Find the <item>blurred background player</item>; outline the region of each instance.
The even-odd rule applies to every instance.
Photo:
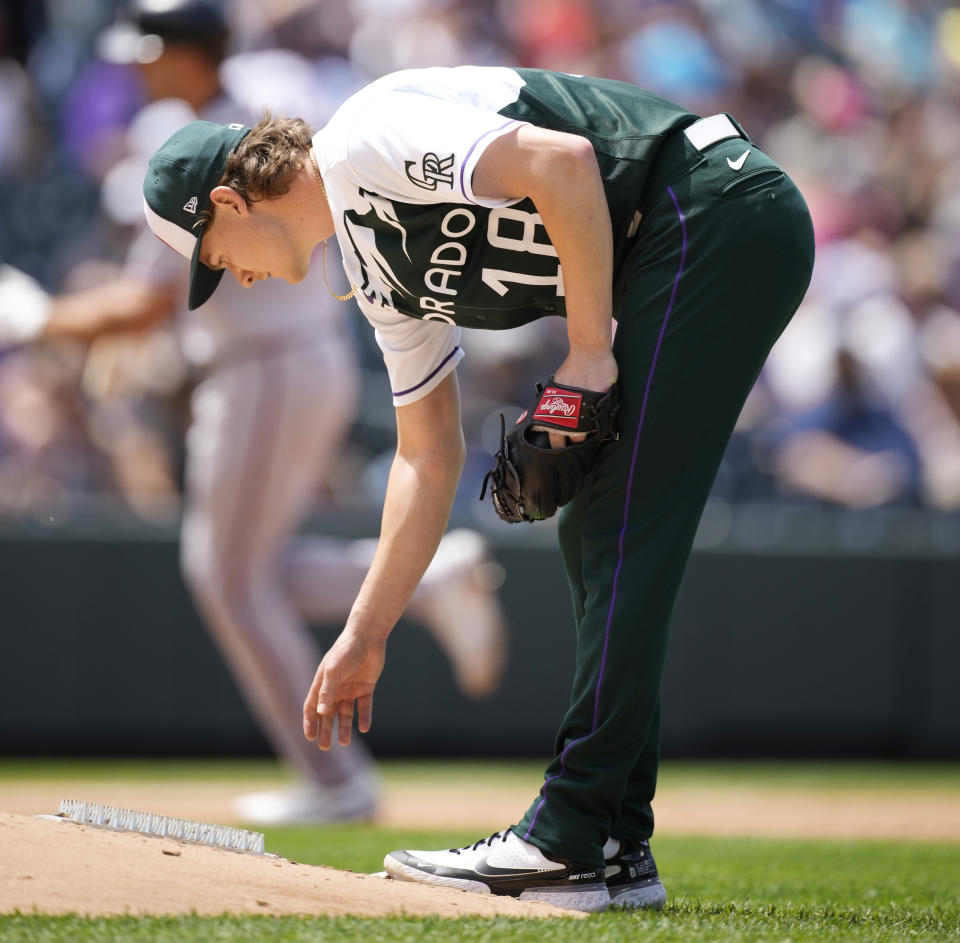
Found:
[[[187,437],[181,553],[182,571],[196,603],[261,728],[278,753],[298,771],[303,781],[293,788],[238,797],[234,808],[241,820],[261,824],[370,818],[377,806],[378,780],[374,762],[363,743],[321,753],[300,734],[301,702],[321,653],[305,622],[342,623],[373,558],[376,541],[293,535],[339,455],[358,403],[359,383],[355,349],[346,320],[353,309],[330,296],[318,273],[296,286],[265,282],[245,291],[232,278],[209,305],[187,312],[183,263],[143,226],[122,269],[88,289],[50,298],[22,273],[5,265],[0,276],[0,341],[67,338],[91,343],[86,376],[111,373],[119,356],[132,355],[141,341],[120,342],[172,319],[181,352],[198,379],[192,391]],[[222,123],[256,123],[258,102],[238,102],[226,92],[220,76],[230,34],[223,7],[212,0],[135,0],[101,37],[100,54],[109,61],[136,64],[150,102],[135,116],[127,138],[131,148],[107,190],[120,213],[141,219],[139,184],[148,154],[177,127],[194,116]],[[407,615],[424,625],[450,660],[460,689],[470,697],[485,697],[497,687],[505,655],[504,624],[496,593],[502,573],[488,558],[484,538],[469,529],[448,533]],[[299,68],[298,58],[290,53],[270,62],[272,87],[284,86],[277,67]],[[122,164],[130,165],[135,187],[124,191]]]

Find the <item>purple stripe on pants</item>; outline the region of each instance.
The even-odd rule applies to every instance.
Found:
[[[570,749],[595,731],[598,724],[600,691],[605,671],[613,615],[616,603],[619,580],[624,558],[624,542],[627,529],[632,488],[640,439],[653,378],[667,325],[675,303],[680,279],[684,271],[688,243],[687,239],[686,220],[672,188],[666,187],[675,207],[681,227],[682,240],[680,260],[667,307],[655,347],[645,386],[634,442],[624,500],[623,521],[618,540],[618,560],[614,575],[613,584],[606,622],[603,649],[594,698],[594,710],[590,734],[572,741],[565,747],[560,756],[560,772],[545,780],[541,792],[541,799],[523,837],[528,840],[546,799],[546,787],[565,772],[565,756]]]

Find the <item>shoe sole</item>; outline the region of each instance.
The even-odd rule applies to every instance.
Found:
[[[609,890],[611,902],[611,908],[630,909],[644,908],[661,910],[665,905],[667,900],[667,893],[660,879],[655,879],[649,883],[638,886],[633,885],[626,887],[619,891],[615,888]]]
[[[519,900],[547,903],[565,909],[591,913],[604,912],[611,904],[611,898],[604,883],[580,885],[570,889],[554,887],[527,888],[519,896]]]
[[[546,903],[562,908],[587,912],[602,912],[610,906],[611,899],[605,883],[591,883],[569,887],[544,886],[526,888],[514,899]],[[493,894],[491,887],[484,882],[461,878],[438,876],[407,865],[389,855],[384,858],[384,866],[387,876],[409,882],[448,887],[471,893]]]

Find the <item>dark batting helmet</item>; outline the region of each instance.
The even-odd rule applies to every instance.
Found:
[[[100,56],[108,61],[122,63],[148,63],[160,58],[165,44],[191,44],[201,48],[216,61],[223,59],[229,30],[223,3],[216,0],[130,0],[119,12],[117,21],[105,30],[99,39],[98,48]]]

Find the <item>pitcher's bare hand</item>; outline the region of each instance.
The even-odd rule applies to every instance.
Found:
[[[318,668],[303,708],[303,727],[305,738],[315,740],[320,748],[325,750],[331,747],[334,721],[338,721],[338,741],[341,746],[348,746],[351,740],[355,707],[357,715],[357,729],[364,734],[371,728],[373,691],[383,669],[385,657],[385,640],[360,637],[346,628],[325,655]]]

